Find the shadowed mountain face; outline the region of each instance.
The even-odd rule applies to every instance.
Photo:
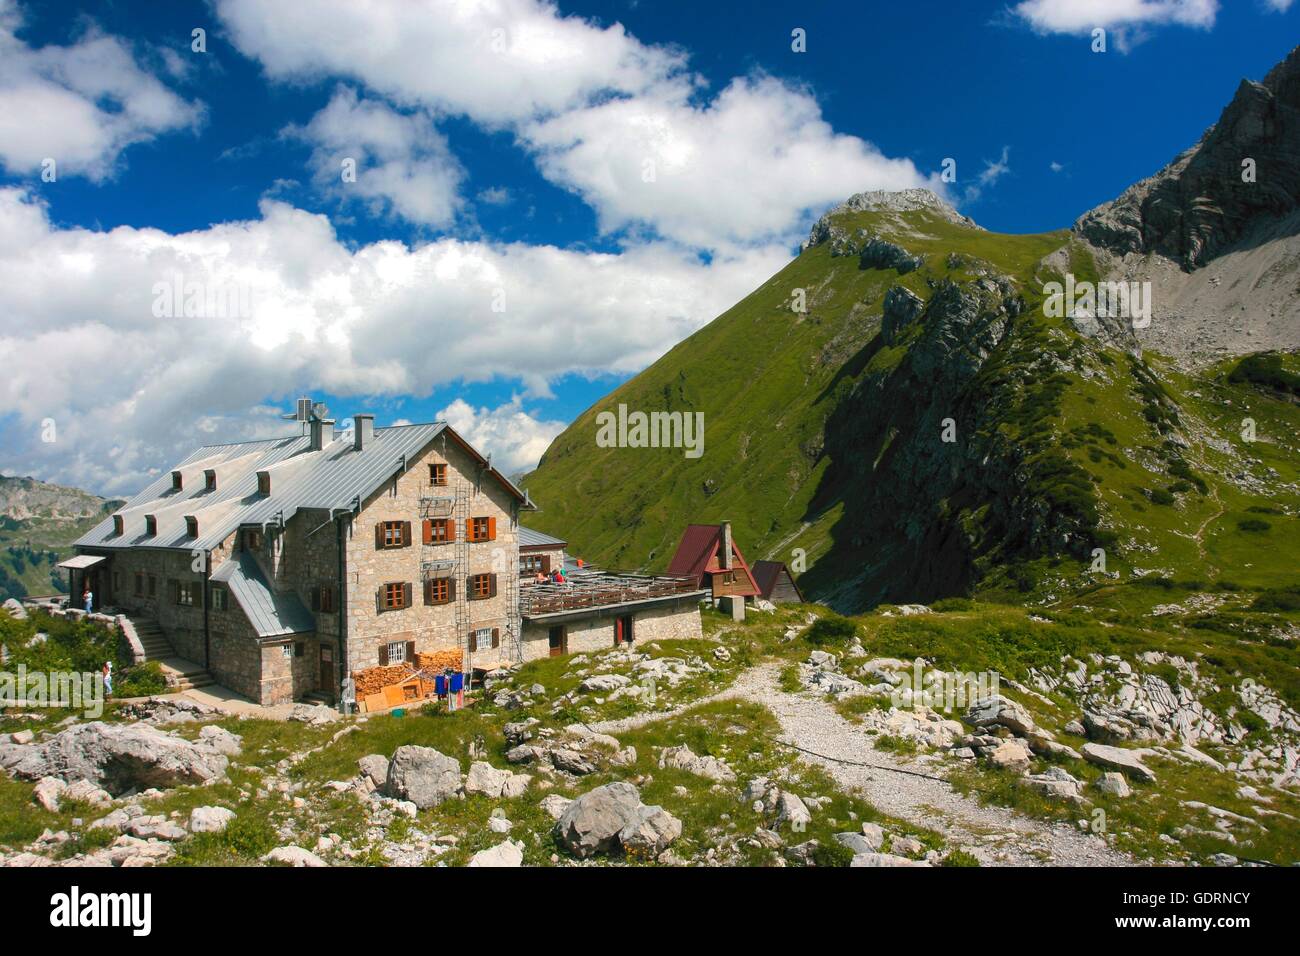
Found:
[[[1193,146],[1159,173],[1132,186],[1118,198],[1083,215],[1074,226],[1076,232],[1095,245],[1118,255],[1154,252],[1173,260],[1188,270],[1199,268],[1237,243],[1275,239],[1274,222],[1288,217],[1300,207],[1300,51],[1298,47],[1259,83],[1244,80],[1217,123]]]
[[[1233,578],[1233,587],[1288,587],[1300,562],[1300,308],[1300,210],[1300,53],[1294,53],[1261,83],[1245,82],[1217,125],[1170,167],[1081,218],[1073,230],[1028,236],[990,234],[926,190],[858,194],[818,220],[798,257],[757,290],[578,418],[553,444],[526,483],[542,511],[531,523],[568,539],[585,558],[613,566],[662,570],[685,524],[729,519],[748,555],[790,562],[806,594],[844,610],[972,593],[1000,599],[1051,601],[1126,577]],[[675,448],[611,447],[597,441],[597,415],[624,405],[631,411],[704,414],[704,454],[696,459]],[[1054,308],[1068,284],[1151,283],[1151,322],[1082,307]],[[1255,182],[1242,180],[1246,158],[1254,159]]]

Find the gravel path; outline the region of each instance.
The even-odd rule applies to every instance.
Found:
[[[1095,836],[1071,826],[1036,820],[1002,807],[980,805],[976,799],[958,793],[947,782],[879,769],[875,767],[936,774],[943,760],[907,757],[874,749],[870,736],[837,713],[826,700],[807,693],[785,693],[778,687],[779,663],[768,663],[743,671],[729,688],[672,712],[640,715],[593,725],[595,731],[614,734],[671,716],[708,701],[739,698],[763,705],[780,721],[783,741],[832,759],[800,753],[799,758],[826,770],[841,787],[855,792],[883,813],[942,833],[951,844],[975,855],[985,865],[1131,866],[1134,861]],[[877,767],[852,766],[837,761],[873,764]]]

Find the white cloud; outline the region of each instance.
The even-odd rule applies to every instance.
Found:
[[[1097,27],[1119,28],[1166,24],[1176,24],[1207,29],[1214,25],[1219,7],[1219,0],[1024,0],[1014,7],[1014,12],[1040,31],[1056,33],[1086,33]]]
[[[216,9],[242,52],[259,60],[272,77],[310,79],[343,76],[400,104],[420,106],[437,114],[462,113],[483,126],[514,130],[551,181],[578,194],[597,211],[603,231],[636,230],[710,250],[780,241],[791,245],[816,213],[858,191],[937,184],[905,159],[890,159],[862,139],[833,131],[810,92],[765,75],[735,79],[716,95],[705,94],[703,80],[688,73],[686,57],[677,50],[644,45],[617,26],[599,27],[538,0],[480,0],[471,4],[440,0],[315,0],[290,4],[268,4],[251,0],[217,0]],[[503,49],[494,50],[496,36],[509,37]],[[647,182],[647,162],[654,163],[654,183]]]
[[[1050,170],[1054,173],[1060,173],[1065,169],[1064,165],[1057,161],[1052,161],[1049,165]]]
[[[477,409],[461,399],[457,399],[438,413],[438,418],[446,421],[480,451],[491,455],[493,465],[508,476],[532,470],[555,437],[565,429],[566,423],[555,420],[546,421],[537,419],[523,409],[521,397],[516,396],[512,401],[492,409],[482,407]]]
[[[1293,0],[1264,0],[1267,7],[1273,11],[1285,13],[1293,5]]]
[[[510,190],[504,187],[490,187],[479,192],[476,198],[481,202],[487,205],[498,206],[503,206],[508,204],[512,201],[513,197]]]
[[[127,44],[115,37],[104,35],[92,26],[72,46],[31,48],[15,36],[23,22],[15,0],[0,0],[0,165],[12,174],[27,174],[38,170],[47,158],[55,161],[58,174],[83,175],[97,182],[111,176],[123,150],[134,143],[150,140],[161,134],[195,125],[203,113],[198,105],[184,101],[137,64]]]
[[[0,189],[0,352],[6,356],[7,379],[0,383],[0,422],[5,422],[0,468],[116,494],[136,490],[148,472],[191,450],[196,442],[281,434],[285,424],[263,406],[319,390],[357,400],[423,395],[457,381],[519,380],[535,396],[561,375],[636,372],[746,294],[788,261],[784,247],[765,247],[707,263],[666,243],[635,244],[618,254],[594,254],[518,244],[500,245],[447,238],[414,247],[390,240],[351,249],[339,240],[327,219],[276,201],[263,201],[260,218],[174,235],[155,229],[117,228],[107,232],[58,227],[24,189]],[[181,290],[215,293],[211,314],[158,318],[158,283],[173,283],[179,274]],[[46,417],[56,422],[58,441],[43,445],[37,436]],[[506,443],[502,455],[523,454]],[[338,407],[340,417],[359,408]]]
[[[538,0],[301,0],[291,3],[266,3],[262,0],[215,0],[215,9],[241,51],[261,62],[269,76],[282,79],[352,78],[400,103],[427,105],[441,112],[467,114],[484,123],[503,124],[577,106],[605,93],[635,94],[682,65],[680,53],[643,45],[617,24],[602,29],[577,17],[563,17],[554,4]]]
[[[985,189],[994,185],[999,179],[1010,171],[1009,162],[1009,146],[1003,146],[999,160],[985,160],[985,165],[978,175],[975,182],[968,186],[965,191],[965,202],[970,203],[978,200]]]
[[[434,226],[449,226],[461,204],[458,190],[465,173],[450,151],[445,138],[436,130],[433,117],[420,110],[402,114],[382,102],[360,98],[352,89],[340,88],[305,127],[291,127],[287,133],[313,144],[312,164],[317,186],[345,201],[355,197],[370,204],[372,213],[380,215],[390,211],[411,222]],[[344,180],[344,161],[351,160],[356,180]]]
[[[865,189],[898,189],[930,184],[908,159],[889,159],[860,138],[834,133],[812,96],[769,76],[733,80],[715,99],[697,106],[686,83],[668,83],[641,97],[612,100],[526,125],[521,136],[538,154],[540,168],[548,179],[574,190],[597,211],[604,232],[645,225],[662,236],[702,248],[726,248],[739,244],[785,240],[814,212]]]

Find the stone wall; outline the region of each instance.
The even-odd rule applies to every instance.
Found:
[[[456,634],[455,603],[427,607],[424,602],[421,562],[424,555],[437,560],[453,560],[463,552],[458,543],[466,533],[463,520],[456,523],[457,542],[425,547],[422,543],[421,496],[453,496],[461,485],[467,493],[467,516],[496,518],[496,540],[468,545],[468,567],[454,569],[456,601],[466,603],[471,629],[496,627],[501,631],[501,652],[488,652],[482,656],[505,656],[510,618],[508,603],[511,579],[518,576],[518,529],[516,501],[507,489],[485,472],[477,485],[478,465],[454,440],[443,435],[420,455],[409,462],[407,469],[366,500],[352,524],[346,545],[348,575],[348,669],[353,672],[379,665],[379,646],[394,641],[415,642],[417,653],[457,648],[468,636]],[[375,524],[388,520],[411,521],[412,541],[408,547],[377,549]],[[380,611],[379,588],[387,582],[409,582],[412,586],[412,606],[402,610]],[[497,597],[468,601],[468,574],[497,573]],[[447,463],[449,485],[438,488],[430,484],[430,463]]]
[[[702,630],[698,601],[693,598],[685,599],[679,598],[631,611],[625,608],[606,608],[595,610],[589,615],[565,621],[567,654],[597,651],[614,646],[615,620],[631,612],[633,619],[632,631],[635,644],[643,644],[654,640],[701,638]],[[544,620],[524,622],[524,659],[530,660],[549,656],[549,630],[552,624]]]

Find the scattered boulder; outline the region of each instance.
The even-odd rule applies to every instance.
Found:
[[[994,695],[978,701],[969,708],[965,716],[966,721],[976,727],[985,728],[1002,725],[1018,735],[1026,735],[1036,731],[1035,723],[1026,709],[1018,703],[1000,695]]]
[[[475,853],[466,866],[479,868],[490,867],[521,867],[523,859],[522,845],[512,841],[505,841],[497,846]]]
[[[124,830],[130,835],[143,840],[153,840],[174,841],[183,839],[188,835],[185,829],[163,816],[159,815],[151,815],[137,817],[129,822]]]
[[[1020,780],[1020,785],[1037,792],[1050,799],[1066,801],[1077,805],[1089,802],[1080,793],[1081,782],[1061,767],[1051,767],[1042,774],[1026,776]]]
[[[558,821],[568,807],[573,801],[558,794],[550,794],[541,800],[539,805],[543,811],[550,815],[552,819]]]
[[[660,807],[643,805],[637,788],[627,782],[616,782],[599,787],[573,800],[564,810],[554,828],[555,839],[568,851],[579,858],[586,858],[598,854],[613,854],[622,851],[645,857],[658,856],[681,834],[681,822]]]
[[[213,725],[206,725],[200,729],[199,740],[206,744],[218,753],[228,756],[238,756],[242,749],[242,737],[223,728]]]
[[[438,806],[446,800],[458,796],[462,791],[460,766],[458,761],[432,748],[415,745],[404,745],[397,749],[390,762],[384,790],[388,796],[401,800],[408,800],[421,809]]]
[[[811,814],[803,800],[795,794],[785,791],[781,791],[776,800],[777,814],[776,823],[778,827],[783,823],[789,824],[795,831],[801,831],[812,819]]]
[[[617,674],[603,674],[586,678],[579,685],[579,690],[590,692],[611,692],[632,683],[628,677]]]
[[[235,813],[228,808],[216,806],[202,806],[193,808],[190,813],[189,824],[190,831],[194,833],[203,833],[207,832],[218,833],[224,832],[235,817]]]
[[[65,781],[88,780],[114,795],[131,789],[164,788],[180,785],[204,783],[224,775],[228,759],[205,743],[195,743],[144,724],[111,724],[95,721],[71,726],[40,744],[0,746],[0,765],[19,779],[37,780],[43,777],[57,777]]]
[[[389,766],[389,759],[380,754],[370,754],[358,759],[358,766],[363,778],[367,779],[375,789],[382,789],[386,784]]]
[[[1018,739],[1012,738],[1004,741],[995,747],[988,755],[989,762],[995,767],[1008,770],[1017,773],[1025,773],[1030,767],[1031,753],[1024,743]]]
[[[464,787],[466,794],[481,794],[494,798],[500,798],[503,786],[514,775],[509,771],[496,769],[486,762],[476,761],[471,766],[465,781]]]
[[[665,748],[661,753],[658,765],[662,768],[676,768],[709,779],[721,782],[730,782],[736,780],[736,774],[723,760],[710,756],[695,755],[686,744],[677,747]]]
[[[1083,745],[1081,751],[1085,760],[1111,770],[1118,770],[1145,782],[1154,782],[1156,778],[1154,773],[1141,762],[1141,751],[1133,751],[1097,743],[1090,742]]]
[[[1107,771],[1095,784],[1096,789],[1104,793],[1121,798],[1125,798],[1131,795],[1131,790],[1123,774],[1115,771]]]
[[[291,721],[307,723],[313,725],[319,725],[333,722],[340,719],[341,715],[337,710],[322,704],[314,704],[298,703],[293,706],[288,718]]]
[[[275,848],[261,858],[263,862],[267,862],[295,867],[310,867],[315,868],[328,866],[325,862],[313,853],[299,846],[291,845]]]
[[[856,868],[869,867],[928,867],[932,865],[927,862],[890,854],[875,852],[855,854],[848,866]]]
[[[40,806],[52,813],[57,813],[60,808],[60,802],[67,786],[63,780],[53,777],[42,777],[35,785],[33,797]]]
[[[595,763],[583,754],[574,750],[561,748],[550,752],[551,762],[556,769],[577,776],[589,775],[596,772],[598,768]]]

